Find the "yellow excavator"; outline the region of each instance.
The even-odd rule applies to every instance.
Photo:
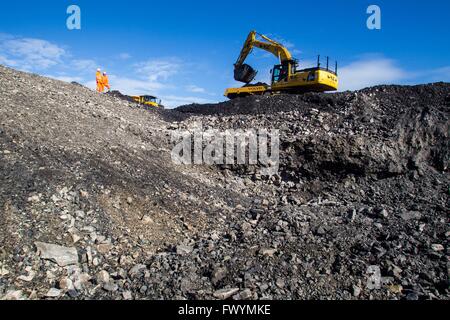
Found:
[[[337,91],[338,87],[337,62],[333,71],[329,65],[329,58],[326,59],[326,67],[321,66],[320,55],[318,58],[317,66],[312,68],[302,69],[298,69],[298,60],[294,59],[288,49],[281,44],[255,31],[251,31],[246,40],[238,58],[234,66],[234,79],[240,82],[247,83],[241,88],[227,88],[224,95],[230,99],[252,95],[268,95],[280,93],[295,93]],[[273,68],[271,85],[265,84],[250,84],[256,76],[258,72],[249,65],[244,63],[247,57],[252,52],[253,48],[258,48],[273,54],[278,58],[280,63]],[[258,35],[262,39],[257,39]]]

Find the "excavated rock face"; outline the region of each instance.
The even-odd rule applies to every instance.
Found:
[[[191,105],[172,110],[147,110],[120,97],[100,95],[83,87],[14,71],[0,66],[0,297],[8,299],[58,298],[63,299],[172,299],[177,298],[200,299],[321,299],[448,299],[447,242],[448,235],[447,219],[449,184],[448,168],[449,160],[448,121],[450,102],[450,85],[441,83],[414,87],[384,86],[353,92],[244,98],[213,105]],[[277,176],[261,177],[259,165],[181,166],[171,162],[171,134],[177,130],[193,128],[199,124],[218,130],[271,128],[280,130],[280,168]]]
[[[260,127],[282,129],[284,147],[286,166],[302,170],[302,174],[308,174],[317,177],[327,173],[344,173],[391,175],[402,174],[410,170],[419,169],[424,166],[430,166],[440,171],[446,171],[449,163],[448,112],[450,101],[449,85],[444,83],[414,87],[382,86],[354,92],[331,94],[282,95],[269,97],[254,97],[237,99],[216,105],[191,105],[178,108],[179,112],[206,115],[214,121],[214,125],[226,128],[243,127],[249,128]]]

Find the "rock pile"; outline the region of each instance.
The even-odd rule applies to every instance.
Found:
[[[353,92],[296,96],[249,97],[214,105],[192,105],[173,110],[145,110],[134,103],[112,96],[100,95],[85,88],[15,71],[0,66],[0,272],[0,298],[5,299],[412,299],[448,299],[448,230],[449,160],[448,119],[450,103],[450,84],[436,84],[412,87],[384,86]],[[200,122],[206,128],[277,128],[281,132],[280,171],[270,178],[259,175],[259,166],[180,166],[171,161],[171,134],[178,129],[190,129]]]

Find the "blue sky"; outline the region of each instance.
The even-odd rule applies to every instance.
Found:
[[[68,81],[77,81],[93,88],[96,68],[100,67],[108,72],[113,88],[128,94],[155,94],[162,98],[165,104],[171,107],[192,102],[211,102],[225,100],[223,94],[225,87],[240,85],[232,80],[233,64],[249,31],[256,30],[284,43],[304,67],[311,64],[319,53],[339,61],[340,69],[341,90],[354,89],[385,83],[411,84],[450,80],[450,2],[441,0],[416,1],[388,0],[337,0],[276,2],[263,0],[247,2],[234,0],[222,1],[105,1],[70,0],[48,1],[41,0],[32,2],[2,1],[0,5],[0,64]],[[259,72],[257,80],[268,81],[270,68],[277,62],[276,58],[256,49],[248,60]],[[375,3],[381,8],[382,30],[370,30],[366,27],[367,7]],[[74,3],[81,8],[81,30],[68,30],[66,26],[66,8]]]

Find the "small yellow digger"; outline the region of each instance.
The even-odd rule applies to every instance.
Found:
[[[141,96],[131,96],[132,99],[136,102],[140,104],[158,108],[164,108],[161,103],[161,100],[154,96],[148,95],[143,95]]]
[[[291,93],[295,94],[309,92],[315,92],[336,91],[338,87],[337,62],[333,71],[329,65],[329,58],[326,59],[326,67],[322,67],[319,55],[317,66],[312,68],[302,69],[298,69],[298,61],[294,59],[288,49],[281,44],[255,31],[251,31],[246,40],[238,58],[234,66],[234,80],[247,84],[240,88],[227,88],[224,95],[230,99],[252,95],[268,95],[280,93]],[[250,84],[256,76],[257,72],[249,65],[244,63],[249,54],[251,53],[254,47],[270,52],[278,58],[280,63],[273,68],[272,72],[272,81],[271,85],[265,84]],[[258,34],[261,39],[257,39]]]

